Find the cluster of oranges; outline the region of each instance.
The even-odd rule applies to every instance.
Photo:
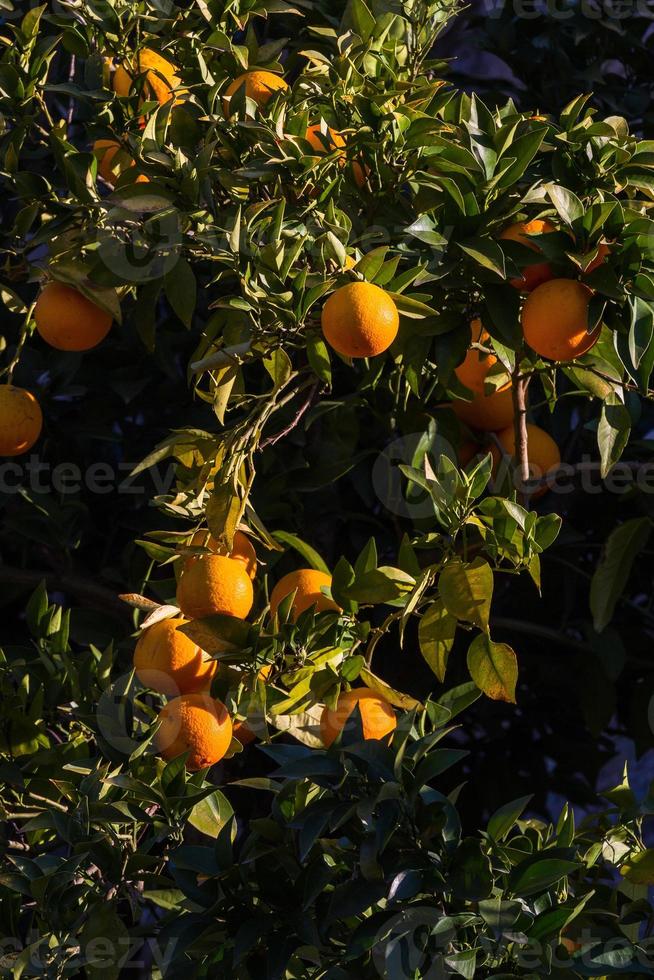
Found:
[[[50,281],[42,288],[34,308],[34,319],[38,333],[48,345],[58,350],[81,352],[87,351],[98,345],[110,330],[113,319],[110,313],[93,302],[75,288],[60,282]],[[0,385],[0,455],[14,457],[27,453],[34,445],[42,432],[43,416],[39,403],[31,392],[9,383]]]
[[[190,545],[203,551],[183,559],[176,593],[181,615],[159,621],[142,631],[134,652],[135,673],[143,685],[169,698],[159,713],[159,726],[155,737],[158,751],[167,760],[187,752],[187,769],[195,771],[220,761],[228,751],[233,737],[245,745],[255,736],[246,721],[233,720],[224,704],[211,696],[210,688],[218,669],[218,661],[209,657],[183,630],[194,619],[221,614],[244,620],[249,615],[254,599],[253,584],[258,568],[256,552],[248,536],[241,531],[236,531],[232,550],[228,555],[208,531],[199,531],[191,538]],[[335,709],[325,708],[321,720],[321,734],[325,746],[331,745],[358,704],[365,738],[383,738],[395,728],[395,714],[386,701],[368,688],[341,693]],[[294,622],[303,611],[313,607],[317,613],[341,610],[329,594],[331,576],[325,572],[307,568],[295,570],[280,579],[270,595],[270,614],[274,617],[284,599],[291,596],[289,615]],[[263,681],[270,676],[270,671],[264,667],[258,674]]]
[[[593,291],[580,279],[556,278],[549,262],[542,261],[525,267],[522,277],[511,280],[512,285],[526,295],[522,308],[521,319],[524,338],[528,346],[542,358],[567,363],[588,352],[598,340],[599,330],[591,331],[589,308]],[[507,382],[488,395],[485,390],[487,377],[497,361],[494,355],[481,349],[491,340],[479,319],[471,322],[471,346],[462,362],[455,370],[457,378],[472,394],[471,401],[456,400],[452,406],[457,417],[475,431],[494,433],[495,440],[491,447],[496,469],[503,455],[512,457],[515,453],[514,411],[512,385]],[[561,460],[558,447],[549,434],[539,427],[529,424],[527,428],[530,477],[537,479],[558,468]],[[536,220],[512,224],[499,235],[500,239],[517,241],[534,251],[540,250],[532,238],[557,231],[553,224],[546,220]],[[607,258],[609,247],[601,244],[593,261],[585,269],[587,275]],[[461,462],[465,465],[477,450],[476,442],[467,442],[461,449]],[[544,493],[542,486],[532,492],[534,497]]]

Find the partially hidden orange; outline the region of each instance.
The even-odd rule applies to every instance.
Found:
[[[159,712],[160,725],[155,735],[156,748],[165,760],[170,760],[188,752],[186,768],[193,772],[212,765],[221,760],[228,751],[232,737],[232,722],[225,705],[205,693],[193,693],[179,696],[169,701]]]
[[[589,304],[593,294],[591,289],[583,283],[572,279],[553,279],[536,288],[526,299],[522,311],[522,324],[525,340],[532,349],[543,358],[563,362],[571,361],[589,351],[598,340],[599,328],[589,334]]]
[[[309,568],[302,568],[289,573],[282,578],[273,588],[270,598],[270,609],[271,615],[275,615],[280,604],[286,597],[295,592],[291,608],[291,619],[296,620],[301,613],[315,605],[316,612],[331,611],[341,611],[339,607],[330,596],[324,593],[323,589],[331,590],[332,578],[328,573]]]
[[[160,621],[147,628],[138,639],[134,654],[134,666],[137,676],[143,685],[170,697],[176,695],[208,690],[217,671],[218,661],[210,659],[206,653],[180,629],[189,622],[181,616]]]
[[[177,589],[177,603],[185,617],[193,619],[219,614],[244,619],[248,616],[253,604],[253,586],[244,562],[220,555],[212,554],[194,561],[181,572]]]
[[[359,710],[364,739],[384,739],[391,735],[397,724],[396,715],[391,705],[375,691],[364,687],[340,693],[335,710],[325,706],[322,714],[320,724],[321,739],[326,747],[330,746],[342,732],[350,720],[355,708]]]
[[[42,431],[43,417],[39,403],[31,392],[11,384],[0,384],[0,455],[13,457],[21,455],[29,451],[37,441]]]
[[[536,252],[540,251],[538,244],[529,237],[555,232],[556,228],[549,220],[533,219],[529,221],[513,223],[503,230],[498,237],[502,240],[511,240],[519,243]],[[520,290],[529,293],[539,285],[552,278],[553,272],[549,263],[544,262],[530,265],[525,267],[520,278],[510,280],[511,285]]]
[[[112,315],[72,287],[61,282],[51,281],[43,287],[35,305],[34,314],[37,330],[44,341],[54,348],[62,351],[79,352],[87,351],[97,346],[107,336],[112,324]]]

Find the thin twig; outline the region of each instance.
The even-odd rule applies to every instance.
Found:
[[[297,426],[312,403],[318,388],[318,382],[315,382],[311,387],[304,401],[296,412],[291,421],[284,429],[262,441],[259,448],[262,450],[267,447],[275,444],[291,432]]]
[[[75,101],[72,95],[69,98],[69,104],[66,119],[69,130],[72,124],[74,115]],[[69,84],[73,84],[76,68],[76,57],[74,53],[70,56],[70,63],[68,79]]]

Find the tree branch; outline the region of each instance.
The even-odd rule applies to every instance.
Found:
[[[527,412],[527,391],[530,379],[530,375],[524,375],[520,373],[519,361],[517,361],[513,376],[512,392],[513,398],[515,438],[515,459],[521,482],[521,487],[519,493],[523,506],[528,506],[529,500],[528,483],[530,475],[528,453]]]

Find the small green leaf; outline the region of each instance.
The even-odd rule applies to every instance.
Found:
[[[650,885],[654,885],[654,849],[648,849],[630,856],[630,857],[620,869],[620,874],[633,884]]]
[[[456,618],[447,612],[442,600],[436,600],[427,610],[421,618],[418,629],[419,646],[423,657],[440,682],[444,682],[448,658],[453,645],[457,624]]]
[[[592,578],[590,593],[590,604],[595,632],[600,633],[611,621],[617,603],[626,585],[634,559],[641,549],[646,546],[651,530],[651,520],[646,517],[632,519],[615,528],[608,537],[599,563]]]
[[[515,703],[515,692],[518,675],[518,666],[515,652],[506,644],[493,642],[487,634],[481,633],[473,640],[468,651],[467,661],[471,676],[482,692],[492,699]]]
[[[165,275],[164,286],[166,296],[174,312],[186,327],[190,329],[196,305],[197,283],[190,265],[186,259],[180,257],[173,268]]]
[[[487,561],[479,556],[470,563],[465,563],[458,559],[451,559],[441,573],[438,584],[441,597],[447,611],[458,620],[474,624],[485,631],[488,626],[493,588],[493,572]]]
[[[631,418],[629,412],[616,393],[611,392],[602,405],[601,417],[597,428],[597,438],[601,459],[601,475],[604,479],[611,469],[619,460],[629,439],[631,428]]]
[[[212,838],[216,838],[222,829],[233,816],[233,808],[223,793],[219,790],[215,790],[212,794],[195,804],[188,817],[188,821],[195,829]]]
[[[504,840],[532,798],[532,794],[513,801],[500,807],[491,817],[488,823],[487,832],[491,838],[497,841]]]

